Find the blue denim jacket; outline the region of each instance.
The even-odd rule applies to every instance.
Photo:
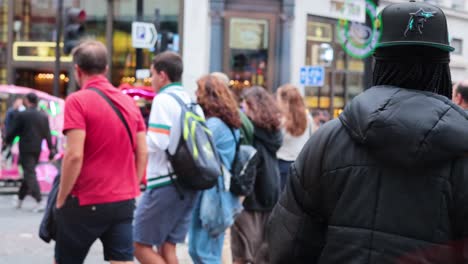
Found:
[[[203,226],[213,237],[225,231],[225,229],[232,225],[236,215],[242,211],[242,206],[238,197],[225,188],[223,177],[222,174],[218,179],[218,185],[202,192],[200,211],[200,218]],[[235,141],[230,128],[220,119],[215,117],[213,117],[208,119],[206,123],[208,127],[212,132],[216,148],[222,162],[226,169],[230,170],[235,153],[236,147]],[[235,140],[239,140],[239,130],[235,128],[234,133],[237,139]]]

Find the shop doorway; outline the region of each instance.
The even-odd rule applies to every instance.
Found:
[[[231,80],[230,84],[236,94],[238,94],[245,88],[253,86],[262,86],[271,91],[274,91],[273,82],[273,77],[275,66],[274,60],[276,27],[276,18],[273,14],[263,13],[246,13],[235,11],[228,11],[225,15],[223,70],[227,73]]]

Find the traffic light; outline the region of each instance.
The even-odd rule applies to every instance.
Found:
[[[85,35],[85,30],[84,23],[86,19],[86,13],[83,9],[77,8],[69,8],[66,12],[65,18],[64,35],[64,53],[69,54],[72,50],[79,42],[81,38]]]

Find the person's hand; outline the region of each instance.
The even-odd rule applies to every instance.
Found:
[[[58,198],[57,197],[56,204],[56,208],[58,209],[62,208],[65,202],[66,201]]]
[[[2,152],[6,150],[8,146],[8,145],[4,140],[2,143],[1,150]]]
[[[48,159],[50,160],[48,161],[52,161],[57,153],[58,152],[54,149],[52,149],[53,150],[50,150]]]

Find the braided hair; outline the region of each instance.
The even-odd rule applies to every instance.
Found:
[[[448,52],[435,48],[427,46],[396,46],[377,49],[374,55],[375,61],[373,76],[373,85],[390,85],[404,88],[431,92],[451,98],[452,90],[452,85],[449,64],[450,58]]]

